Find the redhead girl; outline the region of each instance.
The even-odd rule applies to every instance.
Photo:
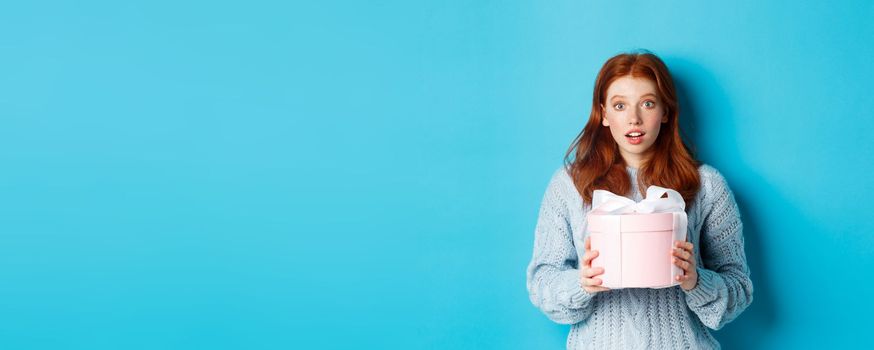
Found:
[[[554,322],[572,325],[567,340],[567,349],[716,349],[720,346],[708,329],[717,330],[737,317],[752,301],[753,288],[746,260],[740,214],[732,192],[719,170],[695,160],[681,139],[678,121],[679,111],[673,81],[665,64],[651,52],[619,54],[606,62],[596,77],[590,119],[566,153],[566,164],[554,172],[543,198],[535,231],[533,256],[527,268],[527,287],[532,303]],[[677,190],[685,200],[688,219],[688,241],[676,241],[671,251],[664,252],[685,274],[677,277],[679,285],[662,289],[632,288],[612,290],[601,286],[604,268],[591,266],[599,252],[591,249],[586,232],[586,215],[591,209],[593,190],[602,189],[640,201],[650,184]]]

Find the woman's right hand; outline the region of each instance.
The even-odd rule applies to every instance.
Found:
[[[611,290],[609,288],[601,287],[602,281],[600,278],[594,278],[604,273],[604,268],[600,267],[591,268],[591,261],[598,256],[599,252],[591,250],[590,237],[587,236],[585,240],[585,252],[583,258],[583,264],[580,270],[581,286],[584,290],[590,293],[594,293]]]

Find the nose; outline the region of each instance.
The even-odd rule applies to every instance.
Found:
[[[634,125],[638,125],[642,124],[642,119],[640,118],[640,114],[637,108],[631,108],[628,114],[628,120],[629,124]]]

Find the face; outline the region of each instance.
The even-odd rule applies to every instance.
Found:
[[[659,133],[662,124],[667,122],[667,117],[664,106],[658,95],[658,91],[654,82],[645,78],[635,78],[629,75],[614,80],[608,87],[605,102],[601,107],[604,113],[602,125],[609,128],[614,139],[617,143],[621,154],[629,166],[638,167],[647,157]]]

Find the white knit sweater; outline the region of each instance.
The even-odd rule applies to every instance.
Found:
[[[661,289],[631,288],[589,294],[581,288],[578,266],[579,258],[583,256],[586,231],[586,214],[591,207],[584,204],[570,177],[563,167],[555,171],[543,198],[535,231],[533,255],[527,269],[527,285],[531,302],[553,321],[572,325],[567,340],[567,349],[717,349],[721,347],[707,328],[718,329],[738,316],[752,301],[753,287],[745,257],[741,218],[734,197],[723,176],[713,167],[703,164],[699,169],[702,187],[686,211],[688,215],[688,236],[694,245],[699,279],[695,288],[686,292],[678,286]],[[637,169],[626,167],[632,184],[636,183]],[[635,187],[631,199],[638,201],[643,198]]]

